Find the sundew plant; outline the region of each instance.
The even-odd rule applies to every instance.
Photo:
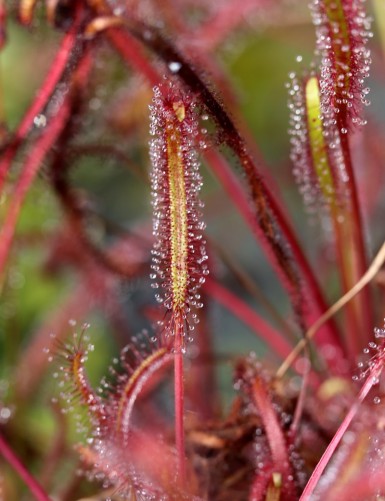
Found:
[[[217,0],[0,0],[0,501],[190,500],[195,501],[368,501],[385,499],[385,348],[384,301],[385,271],[384,192],[385,182],[385,0]]]

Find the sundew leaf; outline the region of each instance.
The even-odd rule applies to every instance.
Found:
[[[156,239],[153,252],[153,274],[151,278],[155,280],[153,287],[162,291],[156,297],[173,317],[180,315],[186,321],[192,310],[201,306],[199,290],[208,272],[205,242],[202,233],[205,226],[202,220],[201,210],[203,205],[198,196],[202,184],[196,150],[198,132],[195,105],[188,94],[179,91],[175,83],[170,82],[166,89],[156,91],[151,116],[151,133],[154,137],[151,143],[153,205],[154,211],[154,234]]]
[[[330,120],[337,119],[338,126],[341,133],[346,133],[355,125],[361,125],[365,123],[361,116],[361,107],[369,103],[366,97],[368,89],[364,88],[364,81],[368,76],[370,61],[370,53],[366,46],[367,42],[371,35],[370,28],[370,20],[365,11],[364,1],[359,0],[314,0],[311,5],[314,23],[316,27],[317,43],[317,49],[321,57],[321,74],[320,85],[322,97],[322,107],[324,115],[331,113]]]
[[[369,75],[371,61],[367,43],[372,35],[370,31],[370,19],[366,13],[364,0],[314,0],[311,5],[317,38],[317,50],[321,57],[320,72],[320,86],[322,117],[324,130],[330,133],[328,141],[330,145],[334,144],[335,170],[342,166],[346,180],[344,187],[344,195],[348,201],[347,205],[351,227],[350,232],[353,237],[354,256],[347,257],[352,261],[350,268],[355,275],[348,287],[365,273],[367,262],[362,215],[350,145],[349,137],[354,129],[366,123],[362,116],[362,107],[370,103],[366,97],[370,89],[364,86],[365,80]],[[372,311],[370,293],[367,289],[361,296],[361,312],[357,313],[360,318],[359,335],[353,336],[361,348],[365,343],[372,326]]]
[[[322,99],[319,80],[316,74],[305,78],[301,81],[295,78],[292,85],[294,96],[290,104],[291,112],[291,124],[292,146],[291,157],[294,164],[294,173],[303,196],[305,204],[313,214],[317,212],[325,219],[330,220],[333,234],[333,240],[343,292],[350,290],[361,276],[359,248],[355,245],[357,237],[350,193],[350,181],[344,168],[344,157],[336,128],[331,126],[324,118],[322,111]],[[350,332],[357,335],[351,335],[352,341],[347,343],[353,361],[361,346],[358,342],[365,327],[365,298],[361,295],[349,305],[346,316]]]

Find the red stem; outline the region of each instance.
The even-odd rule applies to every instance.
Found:
[[[151,85],[158,85],[161,79],[159,74],[148,61],[143,52],[142,47],[127,31],[124,31],[120,28],[112,28],[108,30],[107,36],[125,61],[131,66],[146,77]]]
[[[285,500],[287,501],[296,499],[295,493],[293,476],[292,474],[286,442],[282,429],[278,421],[277,415],[273,407],[263,381],[257,377],[252,386],[252,396],[260,414],[266,433],[271,455],[273,462],[273,470],[282,474],[282,489],[285,493]]]
[[[240,184],[225,160],[219,153],[212,149],[205,150],[205,158],[209,163],[211,168],[236,206],[256,237],[263,247],[265,254],[269,260],[278,276],[281,278],[281,282],[290,290],[289,286],[278,263],[269,247],[263,234],[256,220],[255,216]],[[274,200],[271,196],[270,201],[276,217],[279,217],[279,225],[289,241],[292,248],[293,256],[298,266],[301,270],[304,281],[303,288],[306,289],[312,299],[312,311],[308,311],[308,316],[307,320],[310,326],[326,311],[326,306],[313,273],[287,222],[276,205]],[[335,356],[335,363],[332,367],[338,372],[336,365],[341,358],[343,358],[341,341],[335,328],[334,324],[330,323],[323,329],[321,336],[317,340],[320,345],[329,344],[339,349],[340,353]]]
[[[24,164],[20,176],[10,197],[10,204],[3,225],[0,230],[0,276],[3,271],[10,249],[14,235],[19,215],[21,209],[25,198],[36,176],[43,161],[50,149],[58,139],[70,117],[73,99],[76,93],[79,92],[79,86],[82,85],[90,69],[92,61],[89,52],[85,52],[84,56],[79,63],[73,76],[71,90],[55,115],[49,117],[49,122],[46,128],[37,139]]]
[[[334,229],[334,237],[337,261],[343,292],[345,293],[353,287],[360,277],[357,273],[357,268],[354,262],[350,261],[357,255],[356,251],[353,219],[347,211],[341,211],[333,210],[331,213]],[[363,328],[360,315],[361,311],[360,305],[356,298],[347,305],[345,314],[346,322],[346,330],[349,334],[349,338],[344,337],[345,350],[351,363],[355,363],[357,355],[360,350],[360,339]],[[341,214],[345,219],[342,225],[338,220]]]
[[[174,390],[175,396],[174,400],[175,410],[175,435],[178,463],[178,480],[182,488],[185,484],[186,480],[185,438],[184,427],[184,383],[183,354],[183,337],[184,331],[183,320],[179,314],[175,319],[174,342]]]
[[[0,48],[1,50],[4,46],[6,41],[6,24],[7,12],[5,2],[5,0],[0,0]]]
[[[217,282],[210,278],[206,280],[204,287],[205,292],[234,314],[238,318],[242,320],[247,325],[268,345],[277,356],[284,359],[292,350],[291,346],[282,336],[282,335],[273,328],[248,305],[244,302],[236,295]]]
[[[37,501],[52,501],[42,487],[37,481],[29,472],[7,443],[2,435],[0,433],[0,452],[4,458],[17,473],[27,486]]]
[[[35,117],[47,104],[59,81],[62,77],[71,55],[76,44],[76,38],[79,27],[80,13],[81,9],[77,8],[77,16],[71,28],[65,35],[58,50],[42,85],[36,94],[36,96],[19,125],[9,145],[6,149],[0,162],[0,191],[1,193],[10,166],[23,140],[28,133],[33,123]]]
[[[207,308],[202,308],[199,313],[199,322],[196,327],[196,332],[194,346],[197,350],[196,356],[192,362],[189,370],[186,388],[186,393],[191,406],[201,422],[210,421],[217,417],[220,407],[220,403],[217,388],[217,383],[214,350],[209,323]],[[203,304],[207,304],[207,297],[203,290],[202,295],[202,300]]]
[[[24,165],[22,172],[14,189],[12,194],[9,208],[5,218],[4,223],[0,230],[0,274],[3,270],[8,256],[15,231],[18,218],[22,205],[30,187],[35,178],[44,158],[57,139],[64,127],[70,113],[70,101],[67,99],[55,116],[50,119],[50,122],[45,131],[37,140]]]
[[[362,217],[358,195],[356,180],[351,158],[349,139],[348,134],[340,134],[341,146],[343,154],[346,171],[349,179],[349,190],[352,213],[353,229],[355,244],[355,253],[357,260],[356,264],[358,276],[357,280],[363,276],[367,269],[367,261],[364,235]],[[362,347],[364,346],[370,338],[372,331],[372,321],[373,317],[372,306],[370,295],[370,288],[366,287],[360,294],[361,302],[361,313],[363,321],[361,336]]]
[[[306,391],[308,386],[308,382],[311,369],[311,365],[308,347],[306,350],[307,358],[307,365],[302,375],[302,379],[301,386],[294,412],[293,416],[293,420],[290,427],[289,434],[290,437],[293,441],[295,444],[296,434],[300,424],[302,415],[305,405]]]
[[[193,35],[193,40],[199,42],[199,46],[204,47],[205,51],[214,51],[220,43],[224,41],[229,34],[234,31],[237,26],[243,23],[257,10],[262,8],[270,3],[264,0],[244,0],[241,3],[234,1],[227,2],[225,6],[221,8],[197,28]]]
[[[328,465],[336,449],[340,443],[344,435],[358,411],[361,404],[366,397],[373,386],[380,376],[383,369],[384,362],[383,357],[379,357],[366,380],[360,391],[356,400],[345,417],[330,443],[321,458],[314,470],[301,496],[299,501],[309,501],[324,471]],[[383,351],[384,347],[382,344],[381,348]]]
[[[269,483],[271,479],[271,476],[274,471],[272,464],[269,463],[262,468],[258,470],[258,473],[253,481],[250,491],[249,497],[249,501],[266,501],[266,491]]]

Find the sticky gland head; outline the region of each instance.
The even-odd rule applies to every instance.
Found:
[[[154,215],[154,235],[156,239],[153,251],[152,279],[158,280],[153,285],[154,289],[160,287],[161,292],[156,298],[176,317],[186,319],[192,307],[201,307],[198,290],[207,272],[205,243],[202,237],[203,224],[200,213],[202,206],[198,196],[202,184],[196,150],[198,131],[195,104],[189,95],[180,91],[175,84],[171,83],[166,87],[155,90],[154,103],[151,107],[151,132],[154,138],[151,142],[152,180]]]
[[[346,133],[349,127],[355,124],[361,126],[364,122],[360,117],[362,104],[366,105],[370,102],[365,98],[369,90],[363,87],[364,80],[368,75],[370,60],[370,53],[365,46],[370,35],[370,23],[364,9],[364,3],[360,0],[315,0],[312,5],[314,22],[317,28],[317,46],[322,58],[321,75],[321,87],[323,114],[333,114],[335,119],[339,121],[341,133]]]

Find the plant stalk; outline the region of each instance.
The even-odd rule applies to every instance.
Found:
[[[183,351],[183,337],[184,329],[183,322],[179,314],[175,320],[174,345],[174,391],[175,397],[174,401],[175,409],[175,438],[178,462],[178,480],[181,487],[184,487],[186,482],[186,469],[185,446],[184,417],[184,374]]]
[[[354,282],[357,282],[361,276],[363,276],[367,268],[367,261],[364,235],[362,217],[358,196],[357,187],[352,161],[348,134],[340,134],[340,137],[345,166],[349,181],[350,200],[352,213],[354,247],[355,265],[355,273]],[[370,338],[373,326],[372,321],[373,317],[370,293],[370,289],[366,287],[357,298],[357,308],[359,308],[359,313],[361,326],[361,340],[360,338],[363,347]]]
[[[18,474],[27,486],[37,501],[52,501],[42,487],[37,481],[30,473],[8,444],[2,435],[0,433],[0,453],[9,464]]]

